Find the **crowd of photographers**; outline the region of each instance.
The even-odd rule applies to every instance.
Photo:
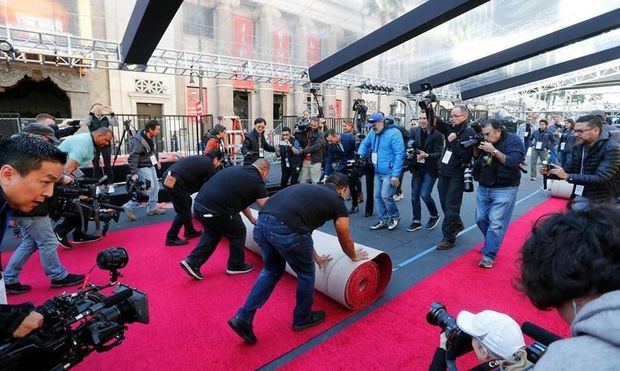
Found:
[[[526,155],[530,151],[531,179],[537,174],[566,181],[573,186],[571,211],[546,218],[537,224],[522,251],[521,288],[538,309],[555,308],[571,326],[572,338],[552,343],[541,358],[532,357],[518,326],[508,315],[491,311],[475,314],[463,311],[454,319],[438,304],[426,318],[443,329],[440,346],[430,369],[454,368],[454,358],[471,348],[488,369],[527,369],[535,360],[539,369],[557,369],[579,365],[600,365],[599,370],[618,363],[618,331],[604,332],[610,318],[617,317],[620,300],[618,241],[620,234],[620,212],[616,206],[620,190],[620,150],[615,131],[598,112],[564,122],[553,117],[554,131],[548,129],[546,120],[540,120],[537,127],[528,119],[513,135],[498,120],[471,121],[465,106],[454,106],[446,123],[427,107],[419,116],[418,125],[409,131],[400,130],[394,120],[380,112],[368,113],[360,100],[354,122],[346,122],[342,132],[321,129],[321,118],[305,115],[293,130],[283,127],[280,144],[273,146],[265,138],[265,120],[258,118],[242,144],[244,166],[226,166],[228,153],[223,143],[226,128],[215,125],[205,154],[181,159],[166,171],[162,184],[170,194],[176,215],[165,239],[168,246],[186,245],[189,241],[178,237],[183,226],[185,238],[200,237],[200,242],[179,265],[192,279],[203,280],[200,270],[224,236],[230,240],[230,253],[226,273],[233,275],[250,272],[254,267],[245,262],[243,247],[247,233],[240,212],[255,225],[254,236],[264,255],[265,265],[247,299],[228,325],[249,344],[257,341],[252,325],[256,310],[266,302],[288,263],[298,276],[297,305],[292,319],[295,332],[324,322],[325,312],[312,310],[315,262],[320,267],[332,258],[315,253],[310,233],[330,219],[334,222],[342,249],[352,261],[368,258],[364,250],[355,250],[349,231],[349,215],[358,212],[363,199],[361,178],[366,176],[366,217],[376,214],[377,220],[369,226],[372,231],[397,229],[402,218],[396,203],[404,172],[411,171],[412,222],[406,230],[412,233],[422,228],[421,198],[428,210],[427,230],[437,227],[442,217],[431,194],[436,182],[443,216],[442,239],[437,244],[438,251],[452,248],[464,227],[460,210],[464,193],[474,191],[474,180],[478,182],[476,197],[476,223],[485,238],[479,267],[492,268],[514,209]],[[23,132],[3,142],[0,150],[1,220],[0,239],[4,234],[10,216],[20,226],[23,239],[4,271],[7,292],[15,294],[31,290],[17,278],[25,262],[38,248],[42,265],[54,287],[78,285],[85,276],[68,273],[59,261],[55,246],[72,247],[67,235],[73,230],[73,244],[100,240],[100,235],[87,233],[88,219],[82,211],[61,215],[62,221],[53,228],[47,203],[56,189],[68,186],[80,178],[79,170],[102,154],[108,168],[112,132],[102,118],[100,107],[93,106],[88,132],[70,135],[56,149],[58,129],[47,124],[54,119],[45,114]],[[131,181],[148,183],[146,215],[164,214],[157,204],[159,181],[156,171],[161,168],[155,139],[162,125],[152,119],[130,139],[129,167]],[[42,318],[29,306],[0,306],[2,337],[21,337],[42,324]],[[269,199],[264,183],[271,169],[264,152],[275,152],[280,159],[282,192]],[[135,198],[120,207],[131,221],[137,219]],[[201,232],[192,225],[190,195],[197,192],[193,212],[202,226]],[[576,347],[588,349],[588,356],[573,355]],[[256,218],[248,207],[255,202],[261,210]],[[352,202],[349,210],[343,201],[348,196]]]

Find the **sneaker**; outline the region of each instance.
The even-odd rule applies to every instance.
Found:
[[[253,331],[252,325],[241,318],[241,317],[237,315],[229,320],[228,324],[235,332],[238,335],[248,344],[256,344],[257,339]]]
[[[295,331],[300,331],[305,329],[319,324],[325,321],[326,316],[324,311],[311,311],[311,313],[308,319],[302,322],[295,324],[295,322],[291,328]]]
[[[395,194],[393,195],[393,199],[396,203],[397,202],[403,199],[404,197],[402,193],[400,194]]]
[[[167,246],[179,246],[186,245],[190,242],[186,241],[188,240],[177,238],[173,239],[166,239],[165,244]]]
[[[429,220],[426,225],[426,229],[431,230],[435,228],[438,224],[440,220],[440,216],[431,216]]]
[[[61,279],[53,279],[51,282],[51,287],[54,288],[73,286],[79,285],[80,284],[84,281],[85,277],[84,275],[80,275],[74,274],[69,273],[65,278]]]
[[[483,256],[478,265],[479,266],[488,269],[492,268],[494,262],[493,259],[489,258],[490,257]]]
[[[137,220],[137,216],[136,215],[130,207],[126,206],[122,206],[122,208],[125,213],[130,221],[134,221]]]
[[[399,224],[400,220],[401,219],[391,218],[388,224],[388,230],[392,231],[393,230],[397,228]]]
[[[357,206],[352,206],[350,210],[349,209],[349,214],[354,214],[358,212],[359,211],[359,207]]]
[[[68,242],[68,240],[67,236],[62,237],[56,232],[54,232],[55,235],[59,243],[62,247],[66,249],[70,249],[72,248],[72,244]]]
[[[455,242],[444,239],[438,243],[436,248],[438,249],[436,250],[447,250],[452,248],[455,246]]]
[[[195,266],[191,264],[185,260],[182,260],[180,263],[181,267],[183,268],[185,272],[193,278],[198,280],[202,280],[204,278],[200,271],[199,267]]]
[[[29,285],[24,285],[19,282],[14,282],[16,283],[9,284],[5,284],[6,293],[15,295],[25,293],[31,290],[31,286]]]
[[[414,222],[410,224],[410,226],[405,229],[409,232],[413,232],[417,230],[421,229],[422,226],[421,223],[417,222]]]
[[[371,226],[370,227],[371,230],[375,230],[384,229],[388,227],[388,224],[387,224],[382,221],[379,221],[377,222]]]
[[[82,234],[84,235],[74,236],[73,243],[78,244],[88,243],[97,241],[101,240],[101,236],[94,234]]]
[[[226,269],[226,273],[230,275],[244,274],[249,272],[253,270],[254,266],[250,264],[244,263],[243,264],[243,265],[239,267],[235,268],[228,268]]]
[[[108,194],[112,194],[115,193],[115,188],[113,184],[109,184],[107,188],[107,192]]]
[[[161,208],[157,208],[150,211],[146,211],[148,212],[146,213],[148,216],[161,215],[166,213],[166,210]]]
[[[201,231],[194,230],[196,231],[191,231],[187,232],[187,231],[184,233],[184,237],[187,238],[192,238],[199,237],[203,234],[202,233]]]

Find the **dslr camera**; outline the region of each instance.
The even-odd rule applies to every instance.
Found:
[[[437,97],[432,91],[433,88],[431,83],[429,82],[424,82],[426,83],[421,83],[420,86],[422,91],[428,91],[428,94],[424,96],[421,96],[418,102],[419,107],[423,110],[427,111],[432,108],[431,103],[437,103],[438,101]]]
[[[127,251],[122,246],[101,251],[97,257],[97,265],[101,269],[110,271],[111,280],[107,285],[99,286],[89,283],[87,288],[75,293],[64,293],[49,300],[35,310],[44,316],[43,326],[22,339],[17,339],[0,345],[0,370],[64,370],[73,367],[94,351],[105,352],[121,344],[125,338],[128,324],[137,322],[145,324],[149,323],[148,301],[145,293],[116,281],[120,274],[117,269],[124,267],[128,261]],[[103,294],[102,289],[114,287],[112,295]]]
[[[475,133],[464,140],[459,140],[459,142],[463,147],[468,148],[472,146],[478,146],[485,141],[484,135],[482,133],[482,129],[481,125],[479,121],[475,121],[470,125]]]
[[[139,178],[135,180],[128,174],[126,182],[126,187],[127,193],[132,201],[138,201],[143,198],[147,198],[146,191],[151,188],[151,182],[148,178],[143,180]]]

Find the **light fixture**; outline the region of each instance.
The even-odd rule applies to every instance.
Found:
[[[8,54],[15,51],[13,45],[9,42],[6,40],[0,40],[0,51]]]

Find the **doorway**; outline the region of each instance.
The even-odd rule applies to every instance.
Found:
[[[273,125],[274,129],[281,125],[283,121],[284,111],[284,95],[282,94],[274,94],[273,99]]]
[[[37,82],[28,76],[24,77],[14,85],[6,88],[0,92],[0,112],[13,113],[17,113],[26,118],[33,118],[40,113],[48,113],[58,118],[71,118],[70,100],[65,91],[59,88],[49,77]],[[84,112],[85,117],[88,112]]]
[[[149,116],[152,118],[157,117],[161,117],[163,113],[163,104],[149,103],[137,103],[137,115],[142,116]]]
[[[240,119],[242,126],[246,132],[249,131],[249,95],[248,91],[242,90],[233,90],[233,108],[234,114],[238,116]]]

